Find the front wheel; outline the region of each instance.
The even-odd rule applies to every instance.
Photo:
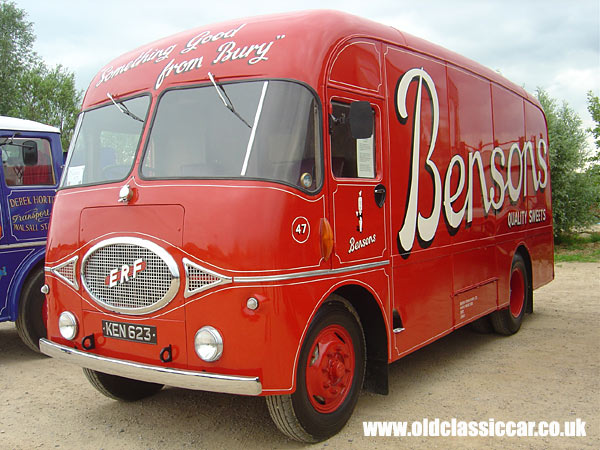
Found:
[[[272,418],[280,430],[292,439],[304,442],[318,442],[332,436],[341,430],[350,417],[357,402],[364,378],[366,354],[364,334],[358,317],[354,309],[342,297],[332,296],[329,302],[320,309],[311,323],[301,350],[296,373],[296,390],[292,395],[270,396],[266,397],[268,408]]]
[[[19,313],[15,324],[18,334],[23,342],[32,350],[39,352],[39,339],[47,336],[47,332],[45,323],[47,314],[45,294],[41,293],[41,289],[44,283],[44,273],[42,269],[38,269],[29,276],[23,286],[20,297],[19,304]]]
[[[88,380],[99,392],[108,397],[116,400],[129,401],[136,401],[153,395],[162,389],[163,385],[131,379],[92,370],[87,368],[83,368],[83,372]]]
[[[491,321],[494,329],[497,333],[505,335],[511,335],[515,333],[520,329],[527,306],[530,300],[530,282],[524,260],[521,255],[516,254],[513,260],[511,268],[509,298],[509,307],[495,312],[491,314]]]

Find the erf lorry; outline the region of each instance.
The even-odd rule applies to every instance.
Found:
[[[0,116],[0,147],[2,159],[2,170],[0,174],[0,321],[15,321],[18,334],[27,346],[38,351],[39,339],[46,336],[45,297],[40,291],[44,283],[44,256],[50,215],[63,161],[60,131],[56,128],[32,121],[9,117]]]
[[[387,394],[388,364],[475,320],[485,321],[502,335],[514,334],[533,307],[532,290],[553,280],[553,250],[547,127],[540,104],[524,90],[474,62],[398,30],[342,13],[318,11],[237,20],[188,31],[150,44],[119,57],[101,70],[87,91],[55,204],[47,250],[48,338],[40,340],[43,353],[82,366],[88,379],[101,392],[116,399],[134,400],[156,393],[163,385],[265,397],[274,423],[291,438],[312,443],[337,433],[349,419],[362,387]]]

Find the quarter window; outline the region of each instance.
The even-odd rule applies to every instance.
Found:
[[[370,138],[362,139],[356,139],[352,136],[349,119],[350,111],[350,105],[345,103],[337,102],[332,102],[331,135],[331,162],[333,175],[337,178],[375,178],[376,171],[375,162],[375,148],[374,133]]]

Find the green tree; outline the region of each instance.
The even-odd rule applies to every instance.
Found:
[[[588,94],[588,110],[595,124],[596,125],[588,130],[594,138],[595,142],[595,154],[591,159],[587,172],[591,178],[591,182],[596,189],[596,196],[594,208],[596,216],[600,218],[600,99],[590,91]]]
[[[595,123],[594,127],[588,130],[593,136],[595,140],[595,145],[597,149],[600,149],[600,100],[598,96],[594,95],[592,91],[589,91],[587,95],[588,101],[588,110],[593,119]],[[598,152],[595,157],[597,160],[600,155]]]
[[[61,130],[63,150],[67,148],[75,126],[76,118],[83,93],[75,88],[74,74],[60,65],[50,69],[32,49],[35,38],[32,23],[26,20],[26,12],[16,7],[14,3],[6,0],[0,0],[0,115],[7,115],[36,121],[57,127]]]
[[[40,63],[21,74],[19,79],[18,92],[19,103],[10,111],[10,115],[21,117],[55,126],[61,130],[61,137],[63,149],[67,149],[74,129],[82,94],[76,90],[74,75],[59,65],[52,69],[47,68],[44,64]]]
[[[26,21],[26,13],[16,7],[14,3],[3,0],[0,5],[0,114],[7,114],[18,102],[17,93],[19,76],[30,67],[36,57],[32,49],[35,38],[33,31],[33,24]]]
[[[538,89],[536,94],[545,112],[548,126],[554,227],[554,234],[556,238],[594,222],[594,205],[597,194],[597,188],[593,183],[590,173],[586,169],[589,158],[586,140],[587,136],[579,116],[564,102],[559,106],[556,100],[552,98],[542,89]]]

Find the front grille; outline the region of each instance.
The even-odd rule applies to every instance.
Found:
[[[179,274],[174,260],[164,249],[149,241],[137,238],[113,238],[94,246],[83,259],[81,268],[83,285],[94,300],[109,310],[129,314],[144,314],[157,310],[170,302],[177,292],[179,285]]]
[[[56,266],[48,268],[49,270],[55,274],[61,279],[76,289],[79,288],[75,272],[78,256],[75,256],[67,261]]]
[[[75,265],[73,262],[72,264],[66,265],[60,268],[56,268],[56,273],[60,274],[65,279],[69,280],[70,283],[73,284],[75,283]]]
[[[190,296],[221,284],[229,283],[233,280],[229,277],[226,277],[210,270],[202,267],[194,263],[187,258],[183,258],[183,260],[186,276],[184,297],[187,298]]]
[[[188,279],[188,285],[190,291],[196,291],[201,290],[216,283],[220,282],[220,278],[216,276],[207,273],[200,269],[194,267],[190,267],[187,275]]]

